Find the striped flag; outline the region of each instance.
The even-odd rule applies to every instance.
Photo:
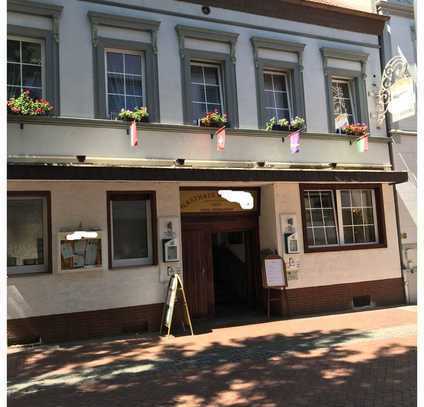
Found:
[[[367,151],[368,151],[368,134],[362,136],[356,140],[357,151],[361,153]]]
[[[136,122],[135,120],[131,122],[130,129],[130,136],[131,146],[134,147],[138,146],[138,132]]]
[[[300,151],[300,136],[301,132],[302,131],[298,130],[294,132],[289,134],[290,144],[290,150],[292,154],[299,153]]]
[[[225,130],[225,126],[224,126],[220,128],[215,132],[215,136],[217,137],[217,151],[224,151],[225,145],[226,134]]]

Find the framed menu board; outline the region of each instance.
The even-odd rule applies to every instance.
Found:
[[[263,284],[264,288],[279,288],[287,286],[287,281],[283,259],[279,256],[269,256],[264,259],[263,278]]]
[[[75,237],[75,232],[62,232],[58,234],[59,260],[59,272],[63,272],[93,270],[103,270],[102,239],[102,231],[96,231],[93,233],[87,235],[91,237],[80,237],[77,234],[77,238],[70,239],[69,236]],[[76,232],[82,234],[85,232]]]

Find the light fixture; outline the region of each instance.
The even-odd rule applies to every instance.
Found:
[[[208,15],[209,15],[211,11],[209,6],[202,6],[201,11],[202,9],[203,14]]]
[[[265,161],[258,161],[257,164],[257,166],[262,168],[265,167],[265,163],[266,165]]]
[[[77,155],[76,157],[78,161],[78,162],[82,163],[85,162],[86,158],[86,156],[84,155]]]
[[[183,158],[177,158],[175,162],[176,162],[177,165],[184,165],[185,163],[185,159]]]

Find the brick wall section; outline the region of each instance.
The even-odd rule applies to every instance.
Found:
[[[34,342],[41,338],[44,343],[49,343],[139,332],[159,330],[163,304],[146,305],[113,309],[16,319],[8,321],[8,335],[9,343],[17,343]],[[287,290],[290,311],[290,315],[302,315],[347,310],[352,309],[352,297],[357,296],[370,295],[372,302],[379,306],[405,304],[402,278],[390,279],[347,284],[304,288]],[[280,304],[273,302],[273,313],[287,315],[284,298],[282,298]],[[174,319],[178,321],[178,315]]]
[[[371,300],[375,305],[380,306],[404,304],[405,301],[402,278],[396,278],[394,279],[389,279],[337,285],[303,288],[290,290],[286,290],[288,297],[289,306],[291,315],[299,315],[330,312],[346,310],[352,308],[352,300],[354,296],[358,296],[371,295]],[[283,314],[286,315],[285,302],[282,301]]]
[[[83,312],[43,316],[10,320],[8,322],[8,340],[10,344],[19,343],[28,343],[38,341],[40,337],[43,343],[49,343],[83,339],[106,336],[121,335],[126,333],[130,333],[150,331],[159,331],[163,304],[157,304]]]

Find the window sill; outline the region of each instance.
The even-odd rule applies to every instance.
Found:
[[[387,248],[387,244],[381,243],[377,243],[379,244],[368,244],[352,245],[338,246],[328,247],[310,248],[306,248],[304,249],[304,253],[311,253],[328,252],[341,251],[364,250],[386,248]]]
[[[126,265],[118,266],[120,265],[114,266],[109,266],[109,270],[112,271],[118,271],[122,269],[137,269],[141,268],[154,267],[158,266],[158,264],[153,263],[151,264],[133,265]]]
[[[24,277],[34,277],[40,275],[50,275],[54,274],[50,271],[45,271],[41,272],[33,272],[17,273],[7,274],[7,278],[14,278],[19,277],[17,278]]]
[[[7,118],[8,123],[39,125],[82,127],[128,129],[129,122],[119,120],[56,116],[51,115],[47,116],[29,116],[11,115],[9,114]],[[217,130],[217,128],[211,127],[203,127],[186,124],[172,124],[148,122],[139,122],[137,125],[147,131],[156,131],[176,133],[193,133],[202,134]],[[226,128],[227,135],[236,136],[274,138],[286,138],[290,132],[286,131],[267,131],[263,129]],[[356,136],[343,135],[332,133],[305,132],[301,135],[303,139],[328,140],[344,142],[348,142],[356,139]],[[391,137],[380,136],[369,136],[369,143],[392,143]]]

